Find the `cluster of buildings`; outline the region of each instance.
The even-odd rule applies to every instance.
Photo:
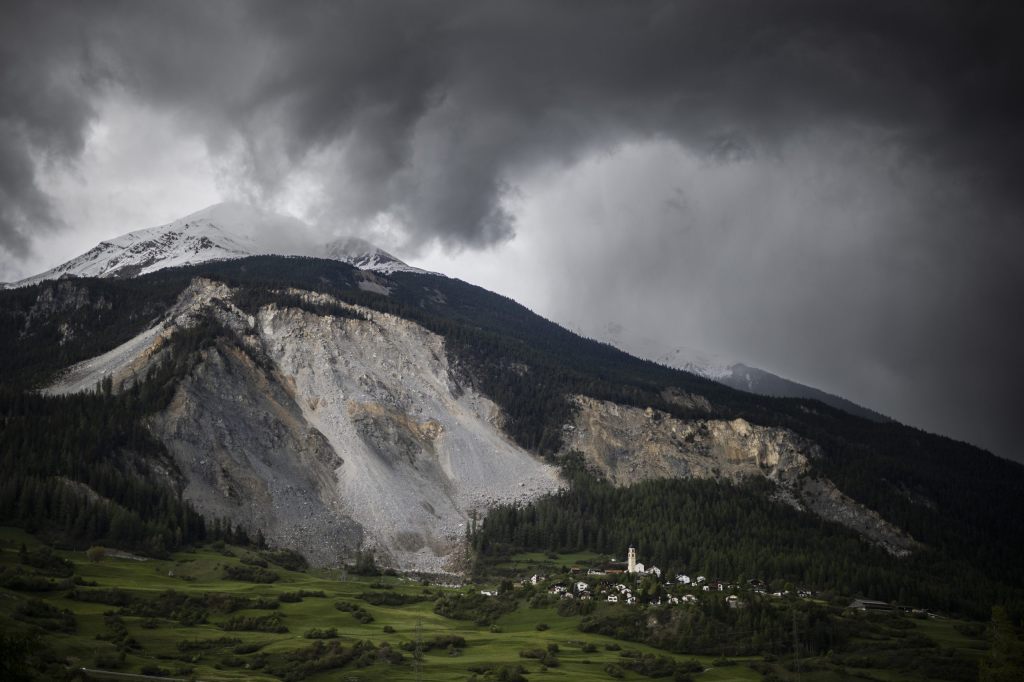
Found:
[[[587,580],[568,581],[549,586],[547,592],[562,599],[603,600],[612,603],[636,604],[638,600],[634,590],[641,576],[649,576],[661,581],[662,571],[656,566],[648,567],[638,561],[635,547],[630,546],[628,550],[626,563],[613,561],[602,567],[593,567],[586,570]],[[698,590],[705,592],[726,592],[725,602],[732,608],[742,608],[744,603],[737,593],[742,589],[740,585],[711,580],[702,575],[692,577],[685,574],[676,574],[673,579],[663,583],[664,590],[658,592],[667,596],[656,596],[648,602],[652,605],[667,604],[671,605],[696,603],[698,598],[691,592]],[[744,588],[755,593],[769,595],[767,586],[762,580],[748,580]],[[544,584],[548,579],[542,575],[536,574],[521,582],[535,586]],[[813,594],[808,590],[800,589],[796,591],[798,597],[809,598]],[[670,590],[679,587],[688,589],[685,594],[672,594]],[[611,582],[608,577],[634,578],[620,582]],[[786,596],[787,592],[774,592],[770,596],[781,597]],[[583,569],[573,567],[569,572],[578,573]],[[635,587],[630,587],[629,582],[633,582]]]
[[[637,604],[637,598],[633,589],[625,582],[611,583],[603,579],[612,576],[630,576],[638,583],[641,576],[648,576],[661,580],[662,570],[656,566],[648,567],[638,561],[635,547],[630,546],[628,550],[626,563],[613,561],[603,567],[586,569],[587,578],[596,578],[593,584],[584,580],[549,586],[548,593],[563,599],[574,599],[585,600],[599,599],[612,603]],[[705,576],[690,577],[684,574],[677,574],[674,582],[664,582],[665,589],[680,586],[700,589],[706,592],[736,590],[738,586],[714,581],[709,582]],[[651,605],[696,603],[697,599],[693,594],[687,594],[656,597],[650,601]],[[527,580],[522,580],[523,584],[540,585],[548,580],[544,575],[535,574]],[[730,594],[725,600],[731,607],[738,608],[742,606],[742,602],[736,594]],[[582,569],[574,568],[570,572],[575,573]]]
[[[661,581],[662,571],[656,566],[647,567],[638,561],[635,547],[629,546],[626,562],[611,561],[603,566],[585,569],[586,580],[579,579],[583,569],[579,567],[571,567],[568,571],[576,576],[571,580],[562,579],[547,588],[548,593],[561,599],[596,600],[633,605],[638,604],[638,596],[633,592],[641,583],[642,575]],[[728,593],[723,600],[731,608],[744,608],[744,601],[737,593],[741,591],[778,598],[794,595],[804,600],[815,596],[811,590],[799,588],[788,591],[770,591],[766,583],[758,579],[747,580],[744,586],[708,579],[702,575],[691,576],[681,573],[662,584],[655,597],[643,602],[654,606],[663,605],[693,604],[697,602],[696,591]],[[848,607],[854,611],[898,611],[921,617],[938,617],[925,610],[865,599],[855,599]],[[548,582],[547,576],[535,574],[521,582],[525,585],[542,586]],[[496,596],[496,591],[482,590],[481,595]],[[652,582],[646,579],[645,584],[648,588]]]

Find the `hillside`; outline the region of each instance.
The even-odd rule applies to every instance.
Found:
[[[248,533],[298,547],[318,563],[331,564],[364,543],[399,567],[458,571],[459,545],[473,518],[512,500],[534,499],[560,485],[548,473],[545,485],[510,488],[499,476],[526,483],[519,461],[539,473],[576,450],[594,471],[604,466],[635,473],[611,480],[631,492],[641,480],[683,476],[722,481],[765,480],[765,501],[798,511],[780,522],[800,533],[854,533],[866,547],[886,547],[943,581],[957,564],[971,568],[947,589],[964,593],[957,607],[977,615],[993,603],[1007,603],[1019,614],[1022,468],[969,446],[892,423],[875,423],[810,400],[768,398],[734,390],[694,375],[635,358],[608,345],[578,337],[505,298],[457,280],[431,274],[366,272],[337,261],[257,256],[162,270],[130,279],[68,279],[2,292],[6,434],[3,467],[8,478],[53,490],[82,422],[60,422],[68,407],[101,414],[92,457],[127,480],[165,486],[210,522],[222,518]],[[587,417],[579,396],[636,421],[619,435],[579,441]],[[179,513],[161,516],[162,530],[128,534],[136,548],[175,547],[202,532],[183,533]],[[110,536],[112,525],[70,529],[50,512],[34,517],[39,528],[83,544]],[[302,462],[279,493],[273,491],[274,453],[283,450]],[[79,504],[96,506],[96,476],[85,470],[71,476],[87,488],[62,487]],[[425,503],[396,528],[399,512],[372,506],[383,490],[390,499]],[[23,387],[48,385],[54,394],[97,385],[101,393],[27,399]],[[23,523],[21,495],[9,486],[4,501],[5,519]],[[606,552],[585,530],[567,528],[558,548],[577,542]],[[134,497],[100,492],[128,514],[146,523]],[[655,456],[643,453],[629,427],[651,434]],[[343,532],[331,545],[317,527],[330,517]],[[213,449],[216,465],[200,464],[193,453]],[[813,548],[792,573],[800,575],[815,561]],[[349,470],[376,474],[349,479],[344,462],[360,463]],[[61,369],[106,354],[105,358],[58,375]],[[901,564],[884,559],[878,570],[899,572]],[[869,587],[869,595],[892,592],[881,584]],[[673,471],[661,467],[672,459],[686,465]],[[242,411],[228,396],[248,396]],[[27,448],[38,454],[30,467],[23,458]],[[653,417],[664,433],[641,426]],[[342,398],[336,405],[321,401],[329,393]]]

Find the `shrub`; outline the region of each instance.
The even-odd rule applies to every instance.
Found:
[[[278,574],[268,570],[255,566],[246,566],[229,565],[224,567],[225,573],[222,579],[229,580],[244,581],[264,584],[273,583],[279,579]]]
[[[440,596],[435,603],[434,612],[445,617],[461,620],[470,620],[481,626],[491,625],[498,618],[506,613],[513,611],[517,605],[516,600],[509,595],[501,595],[497,598],[484,596],[477,593],[470,594],[450,594]]]
[[[237,638],[227,637],[221,637],[214,639],[181,640],[177,642],[176,647],[180,652],[185,653],[200,651],[207,651],[241,644],[241,640]]]
[[[526,670],[520,665],[507,665],[501,666],[493,664],[480,665],[469,668],[469,672],[489,676],[486,678],[496,680],[499,682],[528,682],[525,676]]]
[[[301,602],[304,598],[309,597],[325,598],[326,596],[323,591],[319,591],[299,590],[300,591],[282,593],[277,597],[280,602],[291,603]]]
[[[86,556],[89,561],[95,563],[103,560],[106,555],[106,549],[101,546],[91,546],[86,551]]]
[[[463,637],[455,635],[437,635],[432,638],[421,642],[419,651],[425,652],[437,649],[448,649],[450,651],[454,649],[462,649],[466,647],[466,642]],[[402,650],[413,652],[416,648],[416,642],[404,642],[401,646]]]
[[[359,595],[360,599],[372,605],[379,606],[400,606],[427,601],[431,597],[424,595],[413,595],[390,592],[366,592]]]
[[[545,631],[549,629],[549,625],[545,623],[541,622],[542,623],[538,623],[535,627],[537,631]]]
[[[35,625],[47,631],[70,633],[75,631],[76,625],[74,614],[66,609],[61,609],[38,599],[34,599],[20,603],[14,609],[13,618],[17,620]]]
[[[246,616],[238,615],[221,624],[222,629],[228,631],[253,631],[277,633],[283,633],[288,632],[288,628],[283,624],[281,614],[277,613],[273,613],[265,616]]]
[[[90,589],[92,590],[73,589],[67,596],[74,600],[123,607],[131,605],[135,600],[131,593],[116,588]]]
[[[54,555],[49,547],[41,547],[27,552],[23,546],[19,554],[19,563],[29,566],[44,575],[66,578],[71,577],[74,573],[74,566],[72,562]]]
[[[302,554],[296,551],[288,549],[278,549],[280,550],[266,551],[261,553],[262,557],[286,570],[299,572],[304,571],[308,568],[308,562]]]
[[[248,643],[240,644],[234,647],[233,652],[235,654],[250,654],[258,651],[266,645],[266,641],[262,643]]]
[[[303,636],[307,639],[333,639],[339,636],[335,627],[324,629],[314,628],[306,631]]]
[[[240,558],[240,562],[247,565],[256,566],[262,568],[267,568],[269,563],[265,560],[259,557],[251,555],[245,555]]]
[[[371,551],[364,552],[359,550],[356,555],[356,559],[355,564],[349,567],[350,572],[356,575],[367,576],[377,576],[381,575],[381,571],[376,564],[375,559],[375,554]]]
[[[72,585],[72,581],[66,579],[55,580],[26,572],[22,569],[15,567],[6,567],[0,570],[0,586],[15,590],[30,592],[39,592],[69,589]]]
[[[354,618],[364,625],[372,623],[374,619],[372,615],[361,607],[349,602],[335,602],[335,608],[339,610],[352,613]]]

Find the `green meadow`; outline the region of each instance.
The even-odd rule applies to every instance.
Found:
[[[483,586],[443,587],[400,576],[362,577],[335,570],[290,570],[262,558],[252,549],[224,546],[179,553],[168,559],[140,559],[107,555],[93,562],[81,551],[52,551],[52,555],[73,563],[73,585],[41,591],[20,585],[0,588],[0,625],[5,633],[40,633],[32,655],[49,661],[50,675],[60,670],[83,679],[143,679],[109,676],[99,671],[211,681],[303,679],[338,680],[645,680],[653,678],[629,668],[630,661],[663,656],[681,667],[673,673],[646,671],[664,679],[691,679],[709,682],[785,679],[818,680],[867,679],[922,679],[883,669],[841,669],[810,659],[792,671],[781,662],[756,658],[722,660],[704,656],[679,655],[578,630],[580,616],[560,617],[553,605],[533,609],[526,598],[485,624],[435,614],[435,604],[441,596],[478,595]],[[908,621],[915,632],[962,657],[977,659],[988,648],[981,630],[953,621]],[[25,550],[32,556],[42,548],[37,538],[13,528],[0,530],[0,569],[6,577],[26,572]],[[551,569],[593,559],[593,555],[520,555],[506,567]],[[159,615],[139,613],[141,606],[161,602],[172,589],[178,600],[206,600],[202,606]],[[599,602],[597,609],[628,608]],[[241,573],[249,579],[226,579],[224,575]],[[254,631],[245,627],[262,627],[283,631]],[[275,576],[274,582],[251,582]]]

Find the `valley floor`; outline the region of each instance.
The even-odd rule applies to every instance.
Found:
[[[82,551],[54,551],[50,569],[40,563],[48,555],[36,538],[16,529],[0,529],[0,627],[6,638],[33,630],[41,634],[31,662],[50,671],[33,673],[43,680],[82,668],[205,681],[260,680],[530,680],[690,679],[709,682],[797,679],[797,671],[780,661],[751,658],[720,659],[707,656],[676,655],[639,644],[579,631],[581,616],[559,616],[554,606],[531,607],[526,599],[518,599],[511,611],[495,615],[487,625],[435,614],[435,602],[460,595],[479,601],[480,589],[496,589],[493,585],[440,586],[409,578],[352,576],[339,571],[290,571],[252,550],[222,545],[178,553],[166,560],[107,555],[93,562]],[[954,660],[974,663],[987,650],[983,625],[947,620],[906,620],[904,632]],[[800,681],[928,679],[909,664],[889,669],[833,665],[825,657],[800,661]],[[524,555],[516,561],[525,569],[541,557]],[[647,676],[629,668],[639,661],[647,661]],[[143,679],[88,674],[83,679]],[[430,649],[414,660],[415,641]],[[599,610],[633,608],[622,605],[599,604]],[[571,563],[580,557],[568,554],[553,563]],[[176,592],[177,606],[169,607],[168,589]],[[373,603],[410,601],[394,606]],[[254,626],[281,632],[251,631]],[[224,579],[228,573],[245,580]],[[676,665],[676,674],[663,672]]]

